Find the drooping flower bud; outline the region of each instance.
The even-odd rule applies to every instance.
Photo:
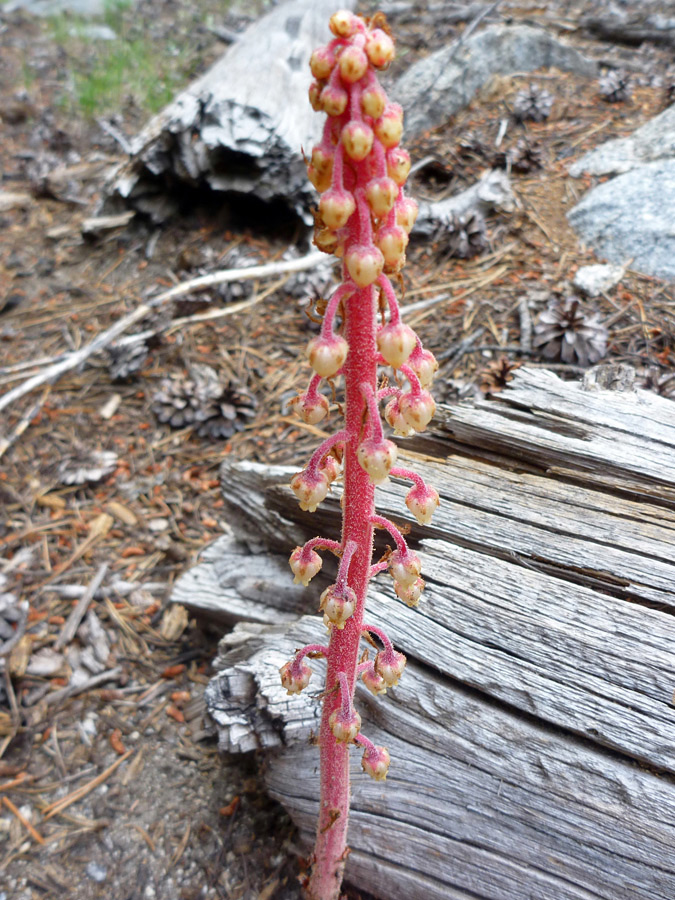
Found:
[[[319,210],[323,221],[326,226],[332,229],[336,230],[343,227],[357,208],[353,197],[351,193],[347,191],[333,188],[325,192],[322,196],[319,203]]]
[[[340,70],[340,74],[344,82],[351,84],[356,82],[364,76],[368,69],[368,58],[363,50],[356,46],[352,45],[344,49],[340,55],[338,62]]]
[[[405,499],[406,506],[415,517],[420,525],[426,525],[430,523],[434,513],[440,502],[439,494],[435,489],[428,487],[424,488],[416,485],[411,488]]]
[[[371,665],[369,668],[364,670],[361,676],[363,682],[368,689],[375,696],[385,693],[388,686],[382,677],[375,670],[374,665]]]
[[[328,480],[323,473],[318,472],[314,475],[307,470],[295,474],[291,480],[290,485],[298,500],[301,509],[310,512],[314,512],[318,506],[325,498],[328,492],[329,484]]]
[[[408,361],[408,365],[418,378],[422,387],[425,388],[429,387],[433,382],[434,375],[438,368],[438,363],[434,355],[429,351],[421,349],[412,354]]]
[[[415,583],[421,572],[421,562],[417,554],[409,550],[404,551],[396,549],[392,554],[389,561],[390,565],[390,572],[395,581],[405,586],[409,586]]]
[[[399,267],[405,260],[405,252],[408,242],[408,234],[401,226],[395,225],[391,225],[379,229],[376,238],[376,242],[383,255],[385,261],[385,265],[394,268]]]
[[[418,205],[414,199],[406,197],[401,197],[396,204],[396,224],[405,229],[408,234],[412,231],[418,215]]]
[[[387,363],[394,368],[398,368],[406,362],[416,345],[416,336],[414,331],[408,326],[400,322],[395,324],[389,324],[380,329],[377,336],[377,345],[380,353]]]
[[[327,190],[332,185],[331,172],[318,170],[314,165],[310,164],[307,168],[307,174],[310,181],[316,190],[320,193]]]
[[[432,418],[435,412],[436,406],[432,396],[428,391],[424,390],[417,393],[406,393],[401,396],[399,402],[401,412],[404,418],[415,431],[420,432],[424,430]]]
[[[340,709],[333,711],[329,719],[329,724],[333,734],[339,743],[352,743],[355,739],[361,728],[361,718],[357,711],[352,709],[351,713],[347,715]]]
[[[306,423],[312,425],[316,425],[326,417],[329,411],[329,401],[323,394],[317,394],[310,398],[307,394],[300,394],[291,400],[289,403],[290,408]]]
[[[415,433],[403,417],[401,413],[397,397],[393,397],[387,404],[385,408],[385,418],[388,423],[394,430],[394,435],[402,437],[409,437]]]
[[[340,239],[336,233],[328,227],[315,229],[313,242],[320,251],[329,254],[342,255],[341,251],[339,252]]]
[[[387,153],[387,174],[400,186],[404,185],[410,171],[411,161],[409,153],[400,147],[396,147]]]
[[[359,20],[350,10],[339,10],[331,16],[329,23],[329,27],[332,33],[337,37],[348,38],[358,30],[359,26]]]
[[[381,218],[387,214],[393,207],[396,201],[398,195],[399,189],[395,182],[390,177],[383,177],[370,180],[366,188],[366,198],[369,206],[372,212],[377,218]]]
[[[353,161],[361,161],[365,159],[372,149],[374,138],[373,130],[365,122],[353,121],[346,124],[341,131],[341,140],[347,154]]]
[[[329,378],[335,375],[343,365],[347,357],[349,348],[346,340],[340,336],[325,337],[320,335],[309,341],[307,348],[307,354],[310,364],[316,373],[322,377]]]
[[[406,664],[406,659],[405,655],[393,650],[386,651],[386,649],[377,653],[374,663],[375,669],[389,687],[395,686],[398,682],[402,674]]]
[[[366,287],[374,283],[382,272],[384,265],[384,258],[380,250],[374,246],[364,245],[358,245],[350,249],[346,255],[345,260],[350,277],[358,287]]]
[[[336,62],[333,50],[329,46],[324,46],[316,49],[312,54],[310,58],[310,69],[314,77],[318,80],[324,80],[328,78],[332,71]]]
[[[322,111],[323,107],[321,97],[322,92],[324,88],[324,85],[315,81],[310,85],[309,92],[309,97],[310,103],[314,111],[318,112]]]
[[[321,595],[319,608],[333,625],[340,630],[344,629],[346,622],[355,612],[357,601],[355,592],[347,585],[341,588],[336,585],[330,585]]]
[[[334,85],[327,85],[322,90],[319,98],[320,106],[319,108],[325,112],[328,116],[335,117],[342,115],[347,107],[348,99],[348,95],[346,91],[338,86]]]
[[[314,550],[305,551],[303,547],[298,546],[294,550],[289,559],[289,563],[294,576],[294,583],[301,583],[306,587],[314,576],[321,570],[322,564],[322,557]]]
[[[298,663],[295,659],[284,664],[280,669],[281,680],[282,686],[286,689],[288,694],[293,694],[300,693],[308,684],[312,674],[312,669],[307,664],[302,661]]]
[[[341,473],[341,465],[337,458],[333,454],[328,454],[321,462],[319,467],[321,472],[325,475],[329,482],[333,482]]]
[[[380,117],[384,111],[387,101],[386,94],[378,86],[374,85],[364,91],[361,98],[361,107],[364,114],[376,119]]]
[[[394,148],[399,144],[403,130],[403,113],[400,105],[392,103],[386,106],[382,116],[375,121],[374,126],[375,133],[382,144],[386,148]]]
[[[376,485],[383,483],[387,478],[392,467],[396,461],[397,451],[396,446],[391,440],[370,438],[363,441],[357,449],[357,457],[360,465],[367,472],[372,483]]]
[[[366,43],[366,52],[371,63],[377,68],[381,68],[387,65],[394,59],[395,53],[394,43],[390,37],[382,29],[374,29],[368,35]]]
[[[334,159],[334,154],[327,152],[320,146],[315,146],[312,151],[311,158],[311,165],[320,172],[327,172],[328,174],[332,174]]]
[[[397,595],[405,604],[412,608],[418,605],[421,594],[425,587],[425,583],[422,578],[418,578],[410,585],[403,585],[397,581],[394,582],[394,588]]]
[[[390,755],[386,748],[379,746],[371,746],[365,750],[361,762],[364,772],[377,781],[385,781],[390,765]]]

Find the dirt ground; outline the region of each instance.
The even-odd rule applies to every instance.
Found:
[[[77,900],[298,899],[298,850],[289,818],[264,796],[256,758],[221,758],[204,714],[202,697],[219,633],[168,604],[172,583],[225,528],[217,469],[226,455],[275,462],[300,462],[317,439],[287,414],[286,404],[307,379],[303,349],[314,326],[304,310],[311,306],[311,284],[287,278],[257,303],[232,316],[225,312],[233,294],[208,294],[208,310],[223,310],[221,317],[174,324],[203,310],[204,295],[173,304],[166,319],[153,323],[163,334],[138,373],[114,382],[105,352],[11,406],[0,431],[12,444],[0,458],[0,606],[28,601],[27,626],[0,678],[0,900],[67,897]],[[82,223],[98,206],[105,173],[123,156],[118,135],[133,136],[148,114],[137,94],[123,92],[92,113],[76,97],[75,67],[93,66],[96,46],[80,37],[74,46],[54,24],[18,12],[3,17],[0,6],[0,189],[23,197],[0,214],[0,394],[19,384],[48,360],[81,347],[156,290],[242,260],[278,260],[298,231],[296,223],[243,222],[212,198],[157,230],[141,222],[93,237],[82,237]],[[498,360],[551,366],[574,377],[579,368],[522,352],[519,301],[528,298],[534,322],[552,296],[565,295],[577,267],[597,261],[572,234],[564,215],[592,182],[567,177],[569,163],[607,138],[627,134],[664,108],[670,54],[660,47],[621,48],[591,40],[574,29],[582,4],[504,4],[513,19],[544,22],[593,57],[628,68],[634,86],[630,101],[612,104],[600,100],[597,83],[553,71],[496,80],[464,111],[411,146],[413,160],[435,157],[412,181],[413,195],[438,199],[468,186],[495,160],[495,138],[518,90],[535,80],[554,96],[553,114],[542,124],[509,124],[500,150],[507,151],[524,138],[536,148],[542,166],[511,176],[519,210],[489,219],[487,249],[472,260],[450,258],[439,240],[412,246],[405,276],[405,304],[441,298],[407,317],[441,361],[436,395],[451,402],[494,383],[485,371]],[[675,338],[672,286],[630,270],[614,290],[590,304],[609,328],[609,357],[646,370],[655,388],[668,392]],[[256,415],[233,437],[214,441],[158,422],[150,406],[163,378],[183,375],[195,364],[207,364],[254,399]],[[181,40],[176,86],[196,76],[224,50],[211,25],[240,29],[246,17],[204,0],[196,4],[149,1],[138,4],[133,27],[149,33],[159,48]],[[403,57],[413,58],[460,34],[463,25],[433,27],[398,3],[393,20]],[[102,586],[75,637],[59,642],[70,613],[105,564]],[[246,287],[248,299],[267,293],[267,282]]]

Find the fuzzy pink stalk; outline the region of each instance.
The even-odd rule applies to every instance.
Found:
[[[430,383],[437,363],[409,326],[403,324],[389,275],[397,275],[405,261],[405,250],[416,215],[416,204],[403,194],[410,163],[409,155],[398,146],[402,130],[401,108],[389,102],[374,73],[392,61],[395,49],[379,15],[370,22],[343,10],[329,20],[334,39],[313,53],[310,64],[315,80],[310,89],[312,107],[329,115],[321,141],[312,151],[307,174],[321,195],[315,230],[315,245],[343,259],[343,282],[328,301],[320,335],[309,341],[308,358],[315,373],[306,392],[294,400],[295,411],[311,425],[327,416],[330,402],[319,390],[322,379],[344,379],[344,427],[323,442],[306,467],[290,481],[302,508],[314,512],[339,474],[342,461],[344,484],[341,542],[318,537],[295,549],[289,561],[296,580],[306,585],[322,567],[321,549],[337,554],[341,560],[336,582],[322,593],[320,606],[330,636],[328,646],[314,644],[301,649],[281,669],[282,682],[291,695],[305,689],[313,673],[306,660],[322,655],[328,661],[320,730],[321,792],[317,837],[307,895],[312,900],[338,900],[348,851],[347,834],[350,795],[349,758],[351,746],[361,746],[363,772],[377,780],[385,780],[390,754],[360,733],[361,719],[353,704],[357,677],[375,696],[396,685],[405,667],[405,658],[378,627],[363,626],[368,580],[388,568],[397,594],[407,605],[416,605],[423,587],[418,556],[409,550],[398,528],[375,513],[375,488],[393,473],[414,483],[405,502],[419,521],[429,522],[439,496],[412,472],[395,467],[396,445],[384,435],[378,403],[391,395],[386,420],[401,435],[423,430],[433,411],[433,400],[424,388]],[[400,370],[411,387],[406,393],[398,388],[377,392],[378,364]],[[386,528],[397,547],[383,559],[373,563],[373,528]],[[376,636],[384,646],[371,661],[361,650],[364,632]],[[386,324],[377,322],[381,298],[390,313]],[[342,326],[335,326],[340,309]]]

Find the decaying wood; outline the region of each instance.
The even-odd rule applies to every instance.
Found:
[[[431,526],[423,529],[410,520],[402,500],[407,486],[392,482],[378,491],[378,510],[406,526],[422,558],[427,587],[419,607],[412,611],[395,599],[387,576],[379,576],[370,593],[368,620],[385,628],[410,662],[401,684],[376,700],[364,691],[357,696],[366,735],[391,750],[392,771],[384,787],[363,776],[354,753],[354,792],[348,878],[380,897],[651,900],[671,900],[675,893],[675,735],[673,648],[675,644],[675,470],[672,463],[675,434],[675,404],[646,392],[589,390],[540,370],[519,369],[505,391],[490,399],[440,409],[435,434],[403,457],[439,490],[442,502]],[[335,535],[339,518],[339,489],[311,516],[300,512],[287,486],[288,470],[228,462],[223,471],[231,522],[244,554],[247,540],[270,547],[267,560],[249,563],[248,571],[263,572],[259,588],[275,594],[272,611],[265,611],[259,591],[249,604],[235,580],[216,573],[217,543],[199,568],[199,595],[194,589],[196,573],[179,581],[174,598],[196,610],[229,610],[229,619],[248,618],[223,640],[217,675],[207,694],[224,750],[273,749],[264,767],[270,792],[285,804],[307,841],[314,827],[318,796],[317,751],[307,740],[317,730],[324,663],[319,661],[309,691],[289,698],[278,684],[278,667],[301,645],[324,638],[319,616],[300,618],[290,628],[282,622],[307,610],[314,586],[278,594],[291,546],[315,534]]]
[[[580,21],[581,28],[602,39],[624,44],[631,46],[636,46],[648,41],[652,43],[675,46],[675,18],[666,16],[656,13],[649,15],[642,13],[632,16],[627,12],[614,8],[611,12],[607,11],[600,15],[593,14],[582,17]]]
[[[212,67],[155,117],[131,143],[131,159],[111,177],[110,193],[124,199],[127,204],[161,222],[178,208],[167,188],[177,183],[194,188],[206,186],[214,190],[255,197],[266,202],[280,201],[311,223],[310,208],[316,201],[302,160],[302,147],[308,150],[320,138],[322,123],[306,99],[311,79],[308,64],[311,52],[330,37],[326,23],[335,10],[334,0],[289,0],[252,24]],[[341,6],[353,9],[355,0],[346,0]]]
[[[441,225],[449,225],[454,217],[461,217],[473,213],[484,215],[496,209],[512,212],[515,207],[515,200],[508,176],[504,171],[496,169],[487,171],[479,181],[461,193],[443,200],[431,203],[421,202],[414,230],[414,237],[428,237],[435,233]]]

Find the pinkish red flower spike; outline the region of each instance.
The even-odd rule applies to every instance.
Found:
[[[312,54],[310,66],[314,80],[309,91],[311,106],[327,115],[321,140],[312,149],[307,176],[320,194],[314,234],[315,246],[342,259],[342,284],[327,301],[321,333],[309,342],[308,358],[315,373],[306,392],[291,402],[294,409],[310,426],[325,420],[329,400],[317,391],[323,378],[330,379],[334,392],[344,391],[333,405],[345,414],[344,428],[322,443],[306,467],[292,478],[291,486],[303,509],[313,511],[326,495],[333,480],[341,473],[344,481],[342,541],[315,538],[290,556],[294,577],[305,585],[321,569],[320,549],[328,549],[341,558],[336,580],[320,597],[330,636],[329,646],[323,649],[327,668],[319,742],[321,759],[321,800],[313,867],[308,888],[309,900],[338,900],[344,867],[349,805],[349,747],[356,742],[364,747],[362,767],[372,777],[383,781],[389,766],[389,754],[360,735],[361,718],[352,704],[357,677],[376,696],[398,681],[406,661],[380,629],[363,625],[368,581],[379,572],[389,567],[400,599],[414,605],[423,587],[419,562],[394,524],[375,514],[375,490],[392,472],[413,482],[406,504],[419,521],[428,521],[438,496],[414,473],[395,467],[396,445],[384,435],[379,404],[386,400],[385,419],[402,436],[426,426],[434,406],[427,391],[437,364],[409,326],[403,324],[394,288],[386,273],[397,273],[404,264],[408,237],[417,216],[417,204],[404,193],[411,157],[400,145],[404,120],[399,105],[389,102],[377,76],[394,58],[394,44],[379,15],[370,22],[345,9],[330,17],[331,40]],[[302,689],[310,678],[306,647],[281,669],[283,684],[294,693]],[[373,533],[375,527],[386,528],[397,546],[389,558],[373,563]],[[378,365],[388,365],[401,372],[411,386],[405,394],[398,386],[378,391]],[[359,662],[364,628],[380,641],[382,648],[372,662]],[[378,310],[383,301],[388,309],[388,321],[379,327]]]

